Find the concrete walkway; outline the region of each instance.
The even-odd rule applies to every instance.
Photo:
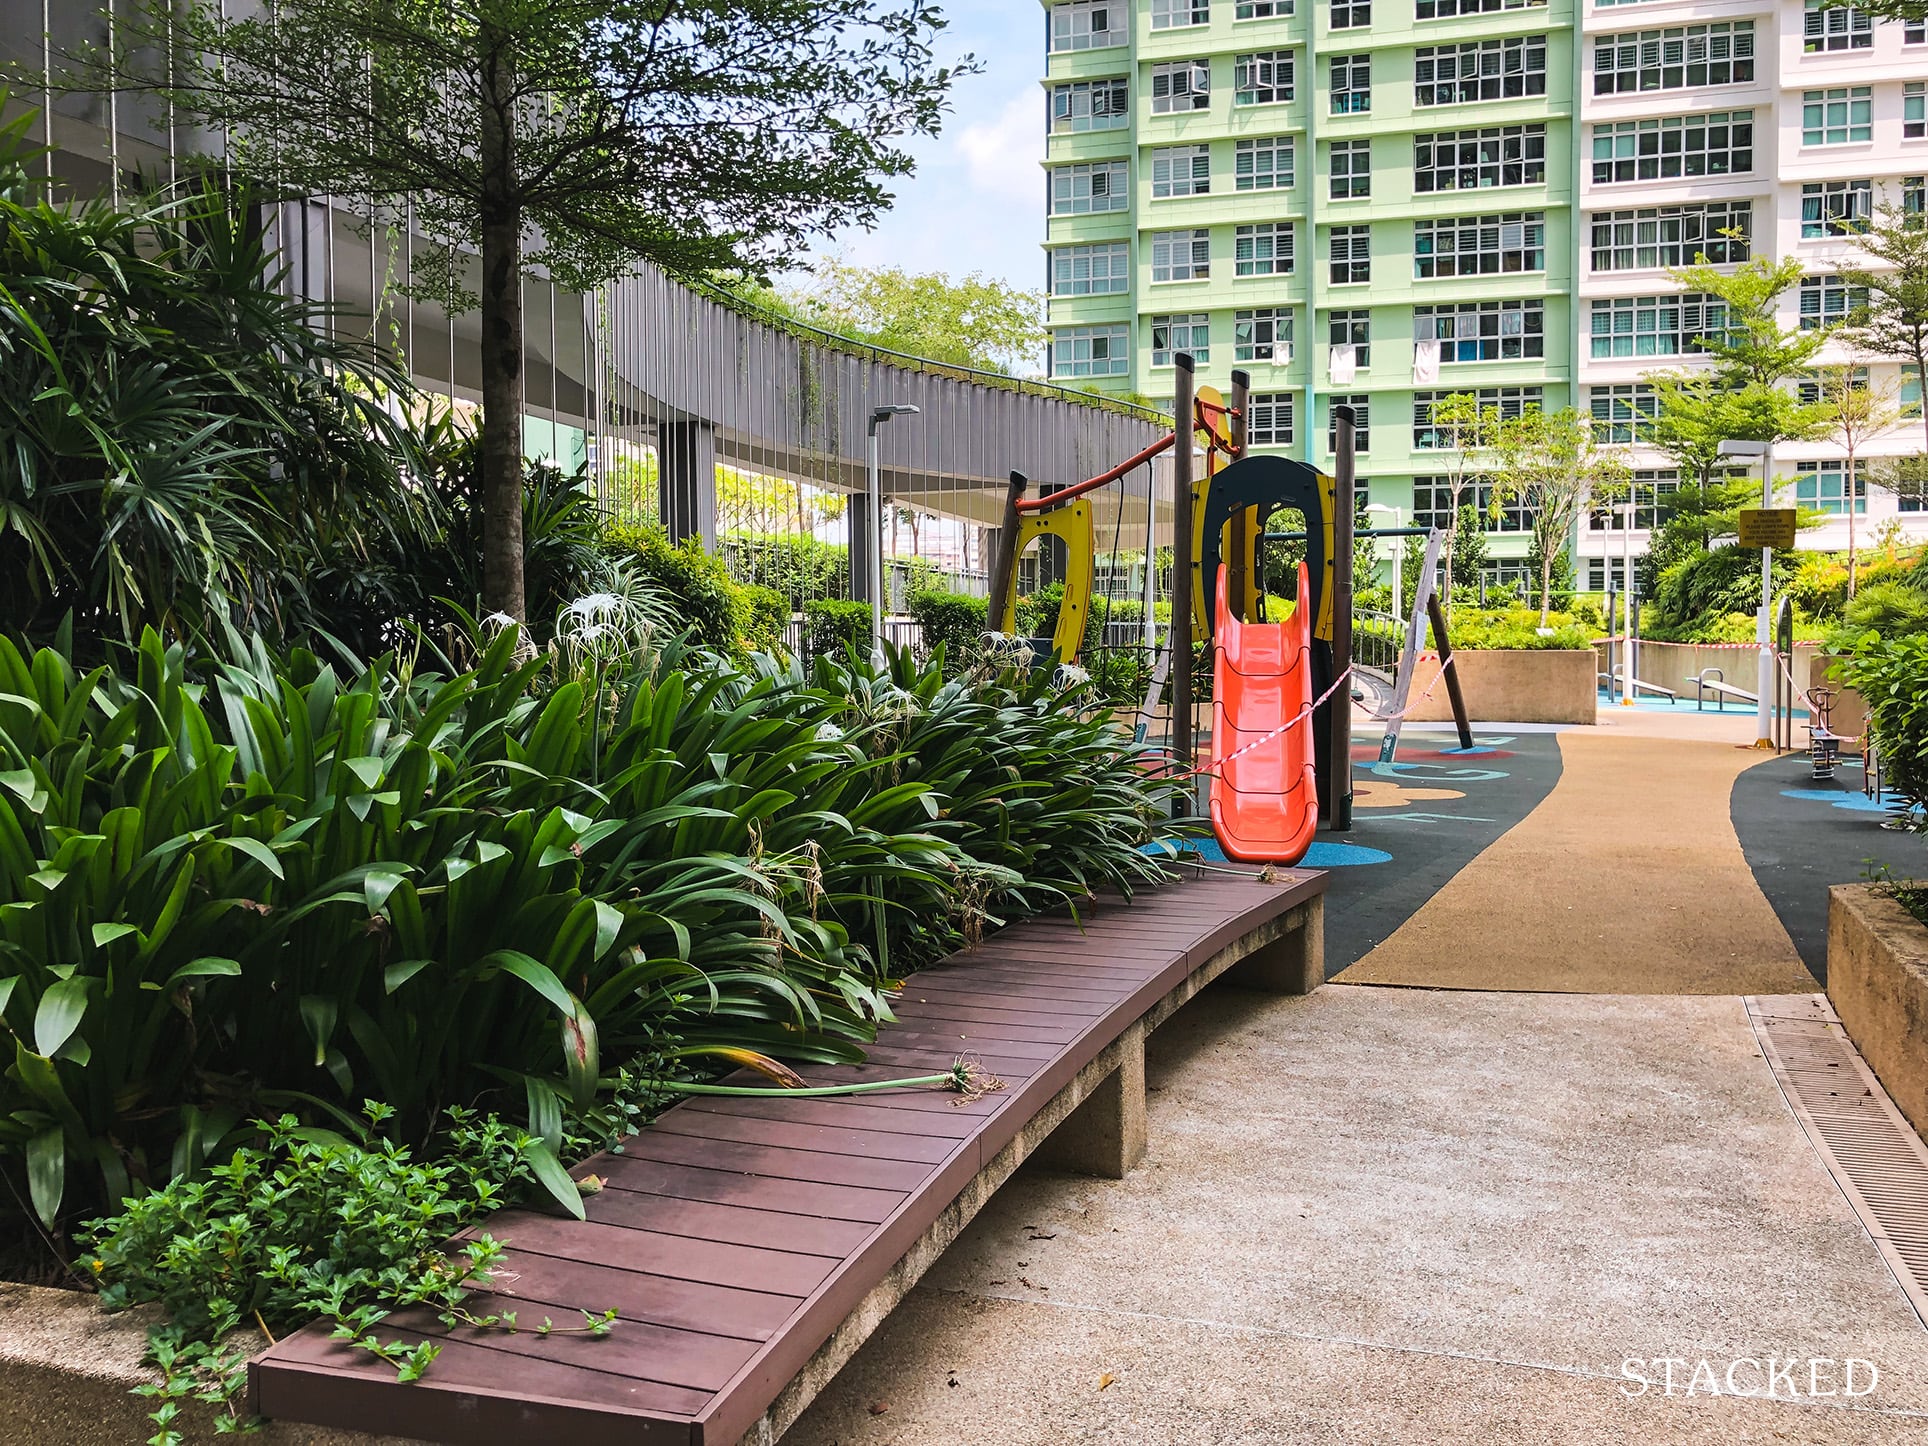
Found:
[[[1680,867],[1698,867],[1699,909],[1742,930],[1764,956],[1689,973],[1675,950],[1658,966],[1636,948],[1611,951],[1653,992],[1522,992],[1333,985],[1301,1001],[1213,990],[1152,1037],[1150,1156],[1126,1181],[1096,1181],[1028,1167],[1010,1182],[787,1437],[800,1446],[954,1446],[958,1443],[1325,1443],[1653,1442],[1928,1443],[1928,1336],[1781,1098],[1737,996],[1780,979],[1811,989],[1732,843],[1724,788],[1733,775],[1710,741],[1639,740],[1616,731],[1573,746],[1549,807],[1577,768],[1595,806],[1639,812],[1647,789],[1694,801],[1643,813],[1648,862],[1632,897],[1672,898]],[[1509,916],[1524,944],[1440,933],[1460,957],[1501,946],[1517,972],[1536,952],[1593,957],[1542,898]],[[1360,963],[1425,956],[1399,936],[1440,910],[1469,907],[1453,893],[1531,826],[1538,809]],[[1603,872],[1588,831],[1540,836],[1577,880]],[[1601,924],[1633,939],[1626,901]],[[1847,1357],[1873,1364],[1855,1367],[1854,1398],[1840,1395]],[[1723,970],[1735,993],[1695,992]],[[1526,896],[1552,886],[1550,873],[1514,891]]]

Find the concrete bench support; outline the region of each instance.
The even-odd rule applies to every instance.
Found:
[[[1315,897],[1278,921],[1285,932],[1262,944],[1228,970],[1224,979],[1233,987],[1286,995],[1307,995],[1324,983],[1323,897]]]
[[[1040,1152],[1040,1158],[1060,1169],[1104,1178],[1121,1179],[1142,1160],[1147,1149],[1145,1066],[1145,1028],[1136,1022],[1092,1064],[1100,1069],[1108,1069],[1052,1134]]]

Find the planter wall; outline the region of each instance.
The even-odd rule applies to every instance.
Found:
[[[0,1442],[50,1446],[119,1446],[146,1441],[155,1429],[146,1417],[152,1403],[129,1392],[155,1374],[141,1365],[148,1314],[135,1310],[114,1317],[100,1310],[93,1297],[75,1292],[0,1283]],[[284,1423],[271,1423],[262,1433],[245,1439],[267,1446],[407,1446],[397,1438],[338,1432]],[[215,1440],[213,1425],[203,1407],[185,1404],[180,1426],[194,1442]]]
[[[1916,1129],[1928,1138],[1928,928],[1873,884],[1837,885],[1830,889],[1827,994],[1845,1028],[1898,1107]]]
[[[1470,718],[1475,721],[1591,724],[1596,721],[1597,698],[1596,655],[1591,648],[1574,650],[1457,650],[1454,655]],[[1453,715],[1445,681],[1432,686],[1440,671],[1437,654],[1421,654],[1410,698],[1418,701],[1408,716],[1411,721],[1450,721]],[[1431,697],[1422,697],[1430,686]]]

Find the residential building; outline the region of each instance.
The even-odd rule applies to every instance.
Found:
[[[1690,338],[1710,322],[1700,298],[1683,297],[1665,269],[1697,255],[1738,263],[1760,246],[1815,258],[1815,281],[1788,305],[1832,318],[1848,300],[1828,270],[1853,244],[1826,220],[1862,216],[1871,199],[1928,169],[1921,27],[1872,23],[1864,13],[1754,0],[1067,0],[1047,4],[1047,259],[1053,379],[1170,401],[1173,355],[1193,354],[1202,381],[1225,388],[1234,367],[1252,374],[1251,445],[1330,466],[1333,404],[1350,401],[1363,416],[1358,471],[1364,496],[1407,521],[1450,523],[1432,401],[1461,390],[1506,409],[1576,407],[1628,447],[1646,509],[1632,538],[1589,520],[1578,536],[1579,585],[1606,585],[1624,550],[1643,551],[1653,497],[1673,481],[1663,459],[1642,446],[1651,414],[1641,375],[1661,365],[1699,366]],[[1489,520],[1491,578],[1524,580],[1530,514],[1468,489]],[[1778,450],[1773,462],[1805,500],[1843,497],[1839,449],[1806,444]],[[1920,386],[1877,364],[1870,369],[1918,410]],[[1864,502],[1870,521],[1901,510],[1878,494]],[[1896,452],[1917,432],[1882,440]]]

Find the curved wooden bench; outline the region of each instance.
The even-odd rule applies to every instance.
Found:
[[[522,1332],[445,1331],[427,1311],[396,1313],[381,1327],[384,1339],[440,1339],[443,1351],[420,1383],[399,1385],[391,1368],[311,1327],[280,1342],[250,1363],[252,1407],[265,1417],[449,1443],[498,1443],[523,1433],[576,1446],[773,1442],[793,1421],[1017,1166],[1041,1146],[1061,1165],[1121,1177],[1145,1153],[1144,1042],[1147,1033],[1220,973],[1253,987],[1302,994],[1323,983],[1322,873],[1281,869],[1267,876],[1207,876],[1087,910],[1082,928],[1062,914],[1023,921],[910,980],[864,1066],[803,1068],[811,1085],[939,1072],[961,1053],[977,1057],[1007,1087],[969,1102],[942,1091],[897,1090],[838,1099],[696,1098],[670,1109],[616,1153],[597,1156],[575,1172],[608,1182],[586,1201],[585,1223],[521,1210],[499,1213],[484,1228],[508,1247],[496,1289],[479,1308],[517,1310]],[[535,1334],[528,1326],[615,1307],[621,1319],[607,1339]]]

